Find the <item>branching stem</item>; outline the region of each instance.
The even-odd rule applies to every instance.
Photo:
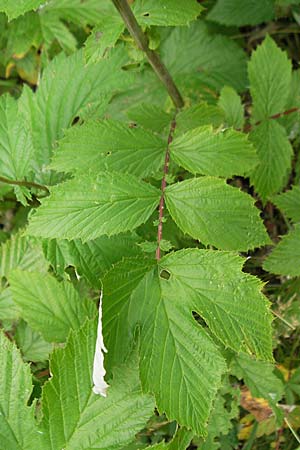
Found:
[[[113,3],[123,19],[129,32],[138,46],[146,55],[148,60],[156,74],[166,88],[176,108],[182,108],[184,104],[182,97],[171,76],[157,53],[149,48],[147,37],[139,25],[131,9],[126,0],[112,0]]]
[[[159,260],[161,256],[161,252],[160,245],[162,238],[163,227],[164,211],[164,196],[167,183],[166,179],[168,172],[169,168],[170,154],[170,145],[173,139],[174,133],[176,126],[176,114],[171,123],[167,144],[167,148],[165,156],[164,166],[163,171],[163,176],[161,184],[161,196],[159,206],[159,219],[157,236],[157,240],[156,259]]]
[[[42,190],[48,193],[49,193],[49,191],[47,187],[43,185],[36,183],[23,180],[24,181],[12,180],[8,179],[4,177],[0,177],[0,182],[7,184],[12,185],[22,186],[30,188],[34,188]]]

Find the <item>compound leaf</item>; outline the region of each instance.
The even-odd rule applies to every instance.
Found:
[[[211,126],[204,126],[188,131],[182,135],[175,137],[170,146],[171,157],[180,165],[194,174],[201,174],[225,177],[231,177],[234,175],[243,175],[253,168],[258,162],[255,149],[245,134],[229,129],[222,132],[215,132]]]
[[[34,415],[35,403],[28,407],[28,403],[32,388],[32,384],[30,366],[22,362],[20,353],[16,346],[0,332],[0,382],[1,386],[0,397],[0,410],[1,408],[0,421],[1,449],[10,450],[32,450],[32,448],[43,448],[40,444],[40,435],[34,419]]]
[[[52,378],[44,387],[42,400],[43,418],[42,426],[44,431],[44,449],[59,450],[63,448],[67,450],[79,450],[94,449],[116,450],[122,448],[133,439],[135,434],[143,427],[152,413],[154,406],[152,398],[142,393],[137,371],[134,362],[116,370],[106,398],[96,395],[92,391],[92,373],[93,361],[96,338],[96,322],[87,321],[85,325],[77,332],[72,332],[65,348],[56,350],[52,355],[50,363]]]
[[[80,238],[84,241],[95,239],[102,235],[111,235],[134,229],[147,220],[159,202],[160,191],[151,185],[141,181],[131,175],[107,172],[101,172],[95,177],[85,174],[52,188],[50,197],[42,201],[42,205],[32,217],[27,232],[28,234],[50,238],[60,238],[73,239]]]
[[[241,191],[226,184],[225,180],[209,177],[201,177],[187,180],[167,187],[165,193],[166,205],[172,217],[182,231],[199,240],[205,245],[209,244],[223,250],[239,250],[244,251],[270,243],[270,241],[259,215],[259,211],[255,208],[253,198]]]
[[[49,342],[65,342],[71,329],[75,330],[78,329],[87,317],[94,317],[96,313],[95,305],[90,300],[82,299],[70,282],[58,282],[54,277],[49,274],[43,274],[36,272],[27,272],[18,270],[11,272],[9,279],[10,287],[14,301],[18,306],[21,312],[21,316],[26,320],[33,329],[41,333],[45,340]]]
[[[86,171],[92,167],[94,171],[104,170],[126,172],[142,178],[150,175],[156,172],[163,166],[164,156],[166,149],[166,144],[164,140],[150,132],[140,128],[131,128],[126,124],[116,121],[111,120],[107,121],[89,121],[79,127],[75,127],[71,128],[55,153],[51,166],[54,170],[69,172],[76,171]]]

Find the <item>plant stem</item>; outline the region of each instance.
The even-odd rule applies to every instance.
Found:
[[[165,155],[165,159],[163,171],[163,176],[161,184],[161,192],[162,192],[159,205],[159,219],[157,236],[157,240],[156,259],[160,261],[161,254],[160,243],[162,239],[163,224],[164,212],[164,195],[167,183],[166,178],[168,173],[170,157],[170,145],[173,139],[174,132],[176,127],[176,114],[171,123],[170,129],[168,137],[166,154]]]
[[[25,181],[11,180],[0,176],[0,182],[7,184],[12,185],[22,186],[30,188],[34,188],[46,191],[48,194],[49,192],[49,191],[47,187],[43,185],[41,185],[37,183]]]
[[[149,48],[147,36],[143,32],[126,0],[112,0],[113,3],[123,19],[129,32],[138,46],[146,55],[150,64],[158,77],[166,88],[176,108],[182,108],[184,104],[182,97],[173,80],[170,74],[161,60],[158,54]]]
[[[277,113],[267,118],[268,120],[271,119],[277,119],[288,115],[296,112],[300,112],[300,108],[298,107],[294,107],[279,113]],[[244,128],[243,132],[248,132],[252,130],[253,126],[251,124],[247,124]],[[254,125],[257,126],[261,124],[262,122],[262,120],[255,122]]]

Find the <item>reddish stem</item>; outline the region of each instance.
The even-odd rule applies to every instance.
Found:
[[[158,228],[157,239],[156,260],[160,260],[161,256],[160,243],[162,239],[163,228],[164,208],[164,195],[167,184],[166,179],[168,172],[169,168],[170,154],[170,145],[173,139],[174,132],[176,127],[176,121],[174,117],[171,123],[167,144],[167,148],[165,156],[164,166],[163,171],[163,176],[161,184],[161,192],[162,192],[159,205],[159,219]]]
[[[294,107],[287,110],[273,115],[267,118],[270,119],[277,119],[295,112],[299,112],[300,110],[300,108],[296,107]],[[248,132],[251,131],[252,127],[252,125],[251,124],[247,124],[244,128],[244,132]],[[255,124],[253,125],[257,126],[261,124],[262,122],[262,120],[255,122]]]

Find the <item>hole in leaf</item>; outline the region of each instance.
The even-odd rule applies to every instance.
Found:
[[[150,15],[150,13],[148,12],[144,13],[143,14],[144,17],[149,17]]]
[[[208,327],[205,321],[197,312],[193,311],[192,310],[192,314],[194,318],[202,327],[207,328],[208,328]]]
[[[161,270],[159,275],[160,277],[161,278],[167,280],[169,280],[171,276],[171,273],[168,271],[164,269],[162,270]]]
[[[111,151],[107,151],[106,154],[106,156],[109,156],[113,153]]]

